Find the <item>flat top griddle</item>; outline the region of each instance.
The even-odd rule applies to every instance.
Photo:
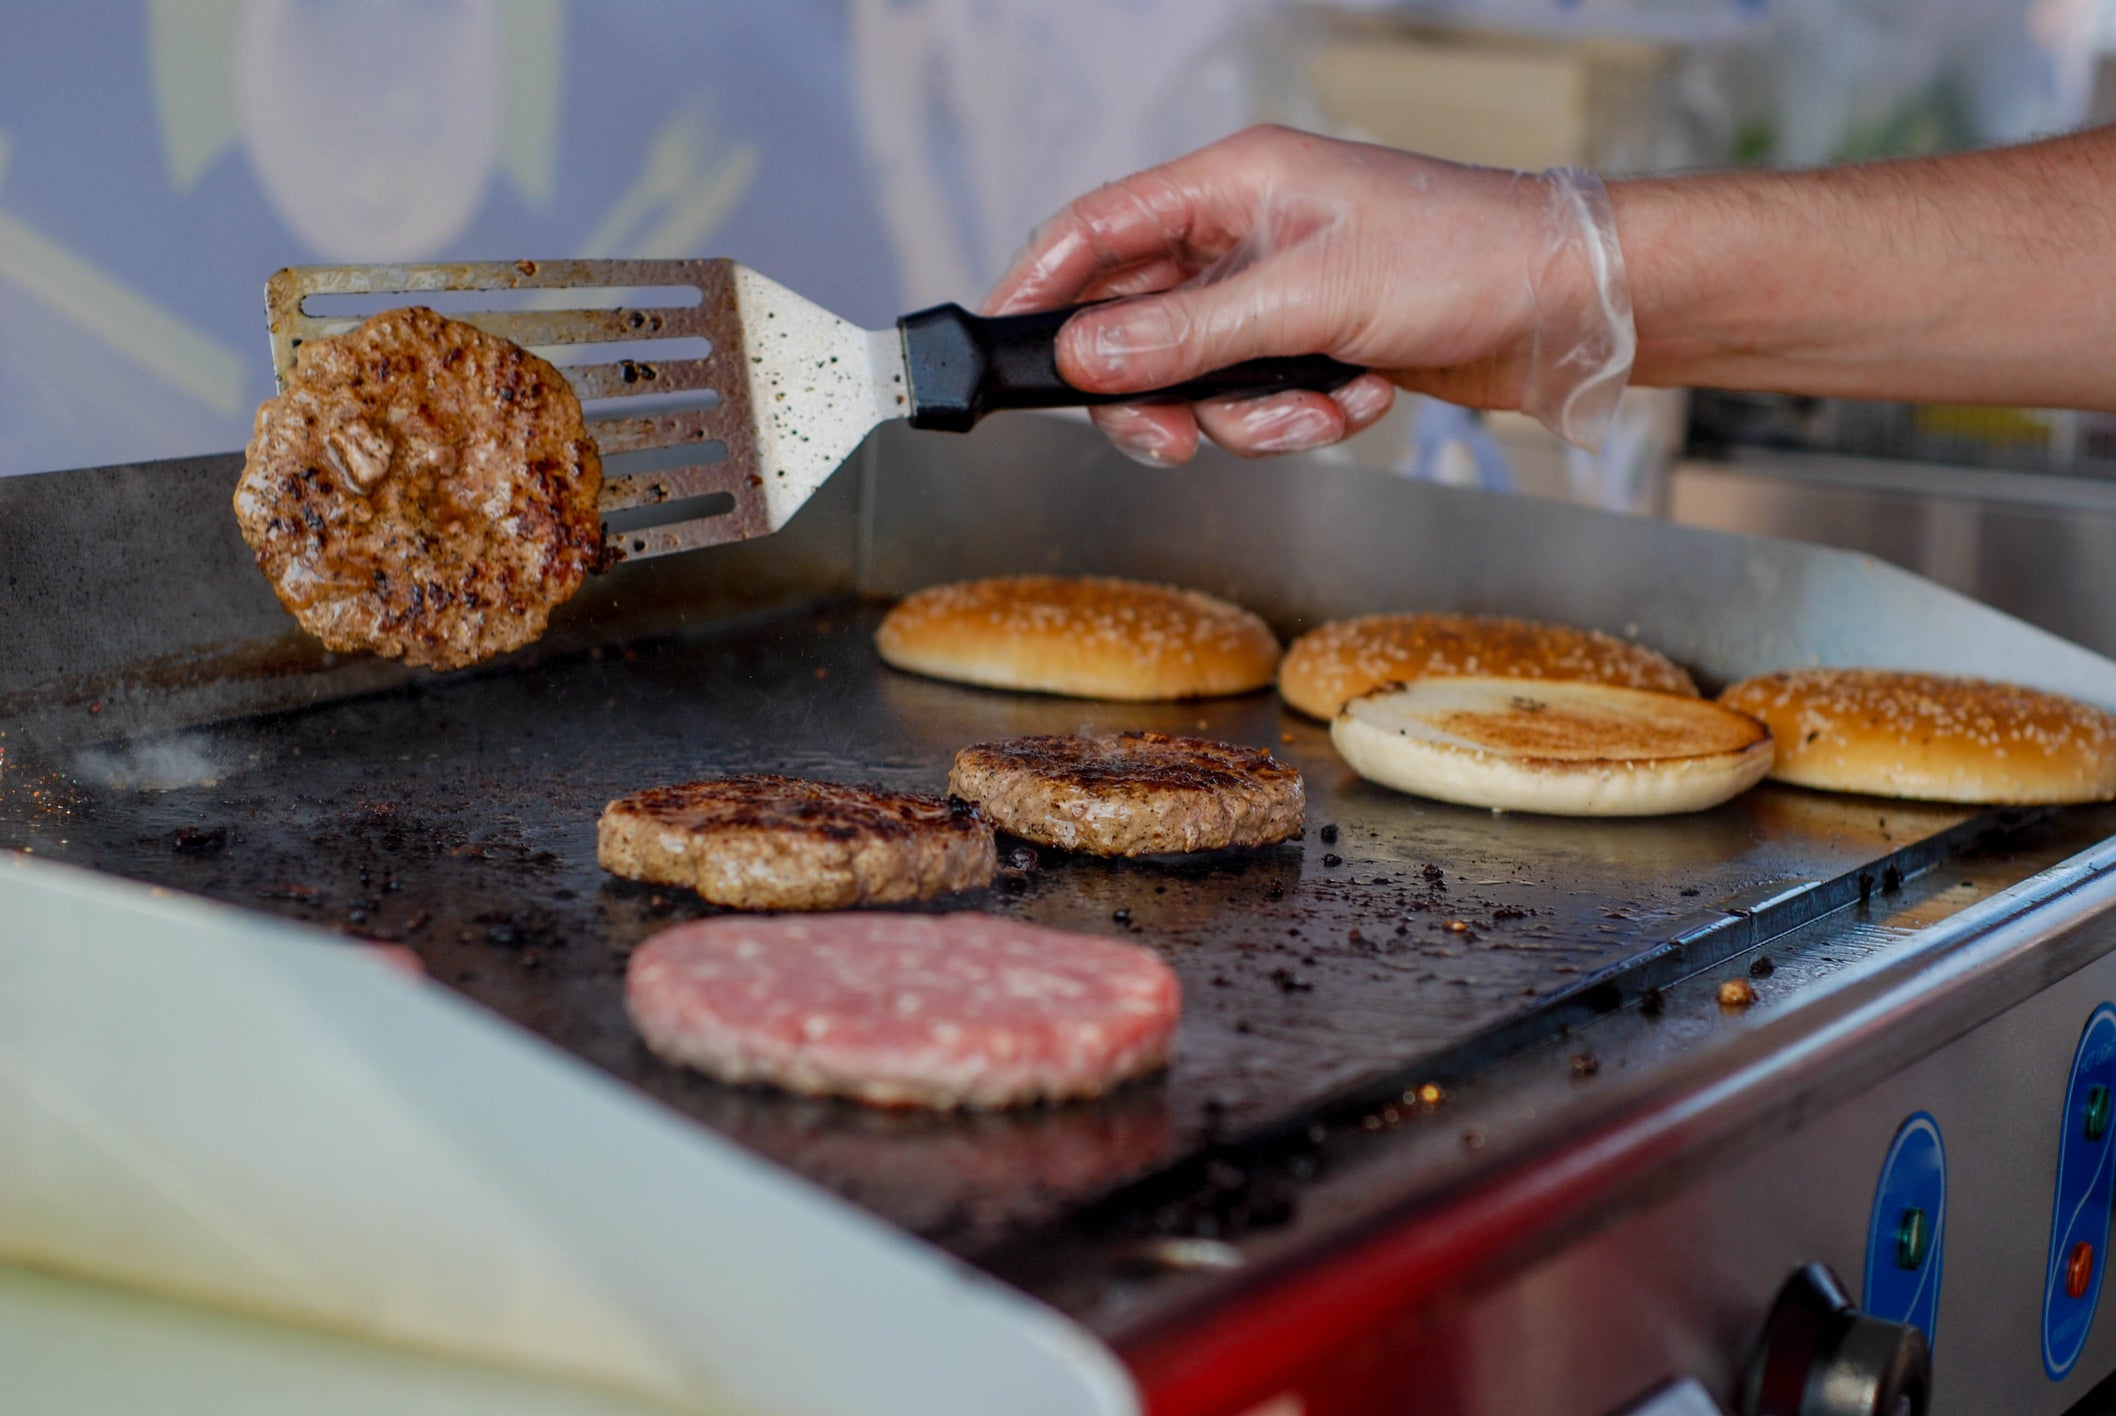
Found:
[[[973,1261],[1020,1249],[1083,1205],[1231,1139],[1301,1129],[1378,1076],[1387,1084],[1473,1061],[1480,1043],[1515,1051],[1556,1036],[1603,978],[1772,909],[1812,881],[1873,890],[1883,860],[1954,848],[1996,823],[1966,810],[1822,795],[1769,785],[1696,817],[1586,822],[1498,814],[1415,800],[1359,782],[1331,751],[1326,731],[1263,693],[1213,702],[1123,705],[1000,693],[925,680],[881,667],[871,647],[876,607],[847,602],[156,738],[11,755],[0,775],[0,844],[413,948],[435,978],[725,1134]],[[1304,772],[1311,801],[1306,839],[1265,850],[1116,862],[1046,853],[984,891],[937,903],[1141,941],[1171,960],[1186,990],[1182,1036],[1170,1071],[1096,1103],[983,1116],[900,1113],[723,1086],[656,1061],[637,1040],[620,1002],[627,953],[655,929],[713,911],[690,892],[615,880],[595,864],[595,818],[606,800],[646,785],[751,769],[938,791],[958,746],[1010,734],[1114,728],[1196,733],[1270,747]]]

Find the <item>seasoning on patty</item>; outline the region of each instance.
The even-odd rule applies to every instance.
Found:
[[[996,827],[1033,842],[1096,855],[1128,856],[1274,844],[1301,833],[1305,809],[1304,784],[1297,770],[1262,749],[1151,732],[1130,732],[1109,736],[1033,736],[971,746],[957,753],[950,776],[949,792],[975,804]]]
[[[429,668],[457,668],[523,646],[544,632],[551,609],[569,598],[605,555],[598,508],[602,468],[574,392],[556,368],[512,343],[417,306],[378,313],[348,334],[307,341],[280,395],[261,405],[233,502],[243,535],[285,607],[333,651],[366,650]]]
[[[739,909],[819,910],[920,900],[989,884],[997,868],[993,831],[965,802],[763,774],[749,774],[646,789],[607,805],[598,824],[598,858],[606,870],[635,879],[691,887],[710,902]]]

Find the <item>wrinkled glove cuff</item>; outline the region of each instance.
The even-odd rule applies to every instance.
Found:
[[[1631,299],[1609,194],[1600,177],[1583,169],[1560,166],[1539,176],[1545,190],[1545,244],[1528,275],[1537,317],[1521,408],[1569,444],[1596,451],[1611,424],[1634,362],[1637,340]]]

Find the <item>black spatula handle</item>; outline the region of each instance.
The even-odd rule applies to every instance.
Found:
[[[908,315],[899,320],[911,390],[910,422],[914,427],[967,432],[985,413],[996,410],[1086,406],[1126,402],[1189,402],[1212,398],[1257,396],[1297,389],[1331,392],[1367,370],[1321,355],[1256,359],[1225,368],[1179,385],[1150,392],[1118,395],[1086,392],[1066,383],[1057,369],[1055,345],[1059,330],[1083,305],[1010,316],[980,317],[952,303]]]

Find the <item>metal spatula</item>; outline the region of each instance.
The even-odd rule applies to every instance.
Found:
[[[601,501],[607,535],[626,558],[641,558],[764,535],[781,528],[879,423],[896,417],[922,428],[965,432],[989,410],[1089,405],[1118,400],[1074,389],[1057,374],[1054,339],[1075,308],[983,319],[951,303],[902,318],[893,330],[865,331],[732,260],[586,260],[293,267],[272,276],[266,294],[275,372],[283,386],[302,341],[351,330],[369,313],[393,304],[433,303],[445,314],[553,357],[582,399],[607,470]],[[1363,371],[1324,356],[1254,360],[1150,396],[1161,401],[1250,396],[1300,388],[1329,391]],[[681,339],[710,345],[702,357],[627,357],[572,363],[598,347]],[[369,296],[357,311],[310,310],[307,301],[329,297]],[[520,292],[488,308],[437,292]],[[591,289],[607,303],[584,303]]]

